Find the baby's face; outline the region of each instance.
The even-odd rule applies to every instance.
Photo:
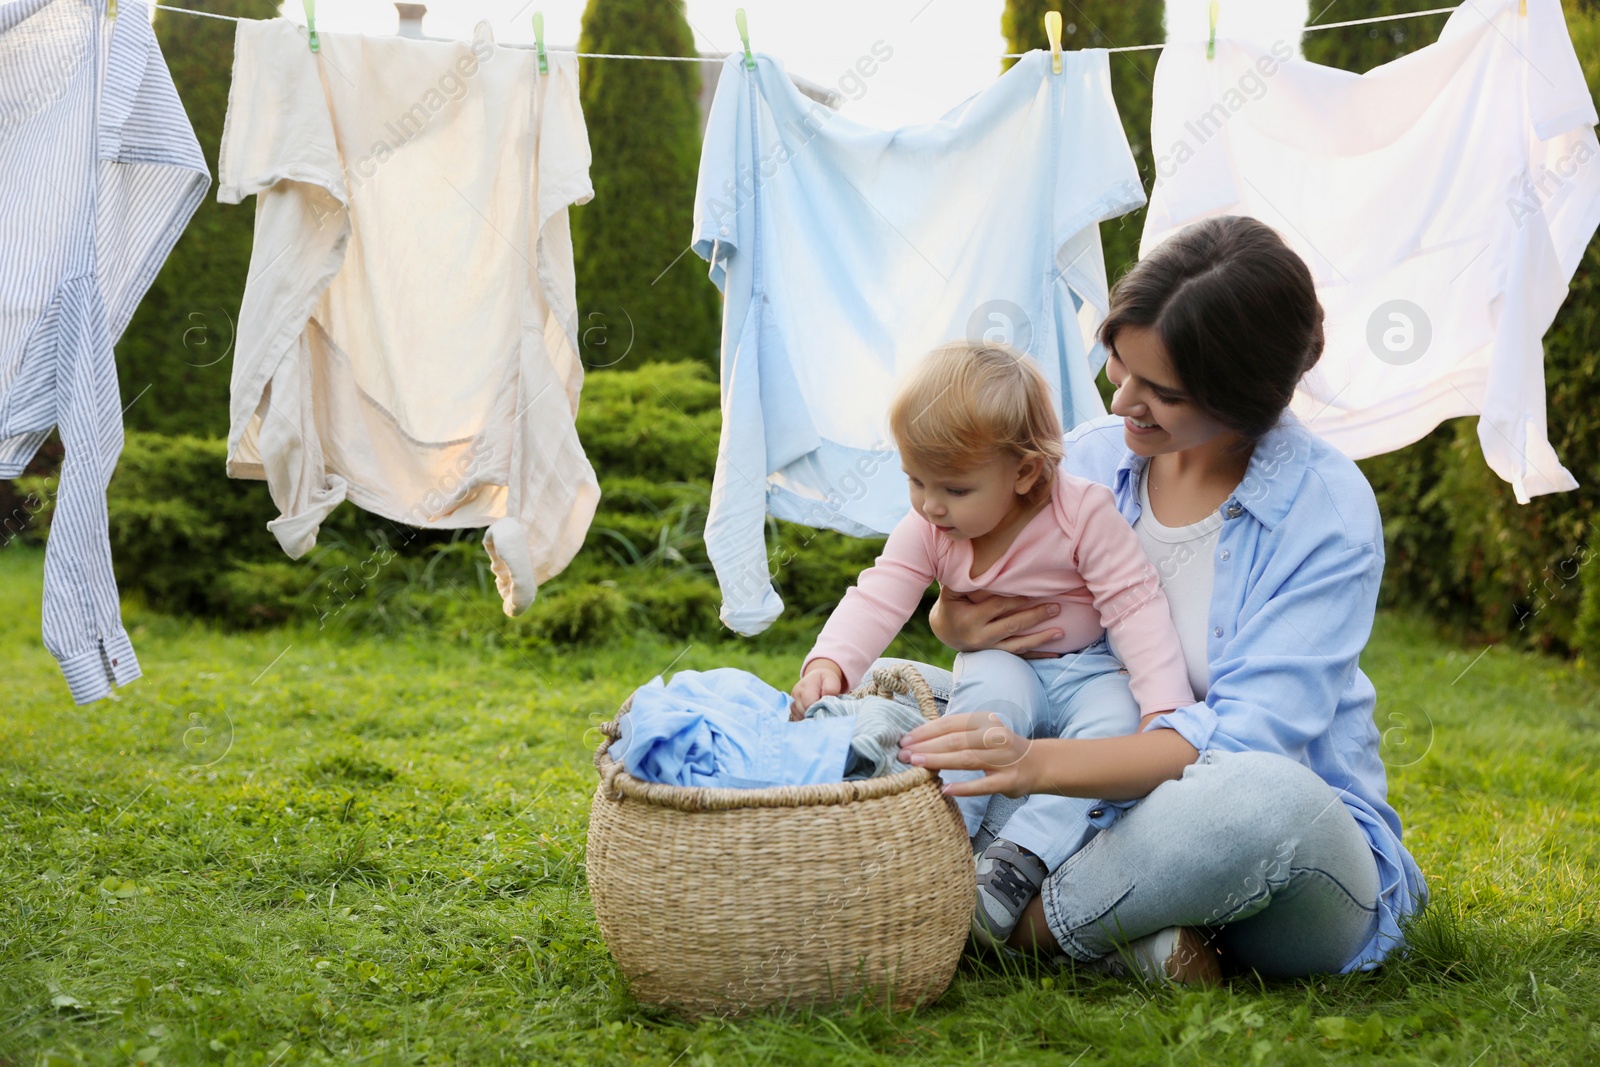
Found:
[[[1013,457],[1000,456],[978,467],[963,471],[938,470],[904,456],[902,465],[908,477],[913,508],[947,535],[959,539],[981,538],[999,527],[1024,504],[1018,490],[1020,461]]]

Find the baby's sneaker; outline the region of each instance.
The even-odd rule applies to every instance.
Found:
[[[1044,862],[1033,853],[1002,838],[997,839],[979,854],[976,862],[977,898],[972,924],[972,934],[975,942],[992,949],[1001,949],[1014,931],[1026,906],[1038,892],[1048,872]]]

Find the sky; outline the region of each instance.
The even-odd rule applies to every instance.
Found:
[[[892,51],[892,58],[881,64],[858,99],[845,98],[841,108],[859,121],[885,127],[933,121],[992,82],[1001,70],[999,56],[1006,50],[999,23],[1004,0],[686,0],[684,10],[702,52],[728,52],[740,47],[733,11],[742,5],[747,13],[752,49],[778,57],[790,72],[830,87],[879,41]],[[573,47],[578,38],[584,0],[430,0],[422,31],[432,37],[467,38],[478,20],[487,20],[500,43],[532,43],[531,12],[544,11],[547,47]],[[1221,0],[1218,36],[1246,37],[1267,44],[1282,36],[1298,47],[1298,31],[1307,18],[1307,0]],[[384,34],[396,33],[397,15],[391,0],[322,0],[316,5],[318,30]],[[1167,22],[1173,40],[1203,40],[1207,32],[1207,0],[1169,0]],[[1351,10],[1340,13],[1341,0],[1313,0],[1322,23],[1362,16],[1353,0],[1342,0]],[[283,15],[304,25],[301,0],[285,0]],[[1060,6],[1069,24],[1074,5],[1067,0]],[[1036,47],[1047,47],[1043,25],[1039,26]],[[1157,41],[1129,41],[1116,44],[1151,44]]]

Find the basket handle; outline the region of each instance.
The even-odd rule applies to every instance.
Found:
[[[940,716],[938,705],[930,687],[921,672],[908,662],[891,668],[874,671],[869,682],[859,686],[853,695],[884,695],[895,693],[913,696],[927,721],[936,721]]]

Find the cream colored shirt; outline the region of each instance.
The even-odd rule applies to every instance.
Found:
[[[311,53],[301,30],[285,19],[239,22],[229,103],[219,160],[219,201],[232,204],[257,194],[255,237],[232,377],[228,474],[266,480],[281,516],[268,525],[290,557],[312,549],[321,521],[346,498],[373,513],[419,527],[488,528],[484,540],[508,615],[531,603],[537,584],[561,572],[581,546],[600,493],[573,424],[583,372],[577,355],[575,283],[567,207],[592,199],[587,134],[579,102],[577,60],[570,53],[550,52],[545,76],[533,50],[499,48],[482,22],[472,40],[448,42],[321,32],[319,53]]]

